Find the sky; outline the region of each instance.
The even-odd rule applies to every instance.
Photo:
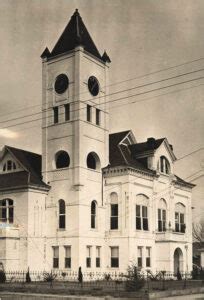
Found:
[[[149,137],[161,138],[165,136],[174,147],[175,155],[179,158],[200,148],[204,147],[204,104],[203,100],[204,90],[204,49],[204,0],[199,0],[74,0],[0,0],[0,107],[0,148],[6,144],[35,152],[41,153],[41,66],[42,62],[40,56],[47,45],[51,51],[77,7],[88,30],[101,54],[106,50],[111,59],[110,72],[110,92],[121,92],[112,98],[123,97],[124,99],[110,104],[110,132],[114,132],[131,129],[135,135],[137,142],[143,142]],[[182,84],[177,84],[184,81],[189,81]],[[167,80],[170,76],[175,78]],[[163,80],[159,83],[152,83]],[[142,85],[147,86],[137,88]]]

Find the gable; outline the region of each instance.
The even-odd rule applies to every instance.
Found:
[[[7,151],[6,150],[0,162],[0,173],[10,173],[24,171],[24,169],[22,165],[20,163],[12,154]]]

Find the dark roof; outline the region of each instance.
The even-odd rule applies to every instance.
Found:
[[[109,161],[110,165],[107,167],[127,166],[139,170],[148,172],[150,174],[156,174],[156,171],[152,170],[148,168],[148,154],[159,148],[159,147],[165,139],[165,138],[156,139],[152,138],[148,138],[146,142],[127,145],[121,142],[131,131],[130,130],[112,134],[109,135]],[[194,187],[194,185],[185,181],[179,177],[175,175],[175,182],[182,185],[186,185],[189,187]],[[171,151],[173,146],[170,145]],[[138,153],[141,155],[137,157]],[[143,155],[140,154],[145,154]]]
[[[49,188],[49,186],[43,182],[42,178],[41,171],[42,160],[41,155],[20,149],[8,146],[5,146],[5,150],[6,148],[19,162],[25,169],[25,171],[9,173],[1,174],[0,177],[0,182],[1,180],[0,186],[1,188],[5,187],[10,187],[22,185],[35,185],[47,188]]]
[[[110,134],[109,137],[109,159],[110,165],[111,167],[120,166],[127,166],[145,171],[149,172],[150,174],[155,173],[155,172],[149,169],[143,164],[140,161],[133,158],[130,150],[128,146],[119,143],[127,136],[127,134],[131,132],[130,130],[127,131],[120,132],[118,133]]]
[[[134,144],[129,146],[130,150],[134,153],[138,153],[137,154],[148,151],[153,150],[155,150],[159,148],[159,147],[165,139],[165,138],[158,139],[150,138],[146,141],[146,142]]]
[[[98,58],[102,60],[102,58],[89,33],[77,9],[76,9],[75,13],[74,13],[59,39],[50,54],[50,56],[47,50],[45,54],[49,56],[46,57],[50,57],[65,53],[69,51],[73,50],[78,46],[80,45],[84,47],[84,50],[88,52]],[[45,50],[42,54],[44,55]]]

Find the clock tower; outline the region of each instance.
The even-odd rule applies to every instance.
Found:
[[[45,247],[46,261],[52,261],[51,257],[64,257],[66,248],[69,247],[69,254],[72,259],[70,268],[75,270],[80,266],[87,268],[85,251],[92,251],[94,256],[96,247],[101,247],[104,239],[104,232],[105,212],[102,193],[103,187],[102,173],[101,169],[109,164],[109,119],[108,96],[108,72],[110,60],[106,52],[101,56],[83,22],[77,9],[51,52],[46,48],[42,54],[42,142],[43,180],[51,186],[46,202],[47,241]],[[64,259],[58,261],[59,269],[64,269]]]

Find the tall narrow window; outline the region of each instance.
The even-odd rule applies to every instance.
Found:
[[[87,121],[90,122],[91,122],[91,117],[92,107],[89,105],[87,105]]]
[[[58,123],[59,119],[58,121],[58,107],[53,107],[54,119],[54,124]]]
[[[151,267],[151,248],[150,247],[146,247],[146,267]]]
[[[66,223],[65,216],[66,218],[66,212],[65,201],[61,199],[60,201],[59,199],[59,229],[65,229]]]
[[[13,200],[9,199],[2,199],[4,200],[0,200],[0,222],[5,223],[11,223],[9,224],[13,223],[14,219],[14,213]]]
[[[118,268],[119,266],[119,247],[110,247],[111,249],[111,267],[114,268]]]
[[[69,121],[70,119],[70,104],[69,103],[64,105],[65,113],[65,121]]]
[[[101,250],[101,248],[102,247],[98,246],[96,248],[96,267],[99,268],[101,267],[100,257],[101,253],[100,254]]]
[[[148,230],[148,211],[147,206],[140,205],[136,205],[136,229],[142,229],[146,231]]]
[[[159,167],[160,165],[160,170],[161,172],[166,174],[170,174],[170,164],[166,157],[165,156],[161,156],[160,158]]]
[[[141,216],[140,209],[140,205],[136,205],[136,229],[137,229],[141,230],[142,228]]]
[[[71,246],[65,246],[65,268],[71,268]]]
[[[146,230],[147,232],[148,228],[148,211],[146,206],[142,206],[142,212],[143,226],[143,230]]]
[[[86,251],[87,249],[86,263],[86,267],[89,268],[91,267],[91,249],[92,247],[91,246],[87,246]]]
[[[91,228],[94,229],[96,228],[96,201],[92,201],[91,204]]]
[[[142,247],[138,247],[137,250],[137,263],[138,267],[142,267]]]
[[[111,230],[118,229],[118,197],[117,193],[114,192],[110,194],[110,203],[111,201],[110,208],[110,228]]]
[[[175,231],[178,232],[185,233],[186,228],[185,219],[185,206],[183,204],[179,203],[177,203],[175,207]]]
[[[96,125],[100,125],[100,117],[101,111],[98,109],[96,109]]]
[[[51,247],[53,248],[53,268],[59,268],[59,248],[60,247],[56,246]]]
[[[118,204],[111,204],[111,222],[110,226],[111,224],[110,228],[111,230],[118,229]]]

